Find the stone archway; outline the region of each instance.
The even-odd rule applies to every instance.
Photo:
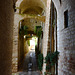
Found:
[[[19,44],[19,40],[18,39],[19,39],[19,24],[22,19],[26,19],[26,18],[33,18],[42,21],[42,22],[45,22],[45,15],[42,16],[38,16],[38,15],[37,16],[36,15],[34,16],[34,15],[31,15],[31,16],[30,15],[27,15],[22,13],[22,14],[20,13],[20,9],[22,7],[23,0],[19,0],[16,2],[16,11],[14,15],[14,26],[13,26],[13,54],[12,54],[12,72],[17,72],[18,71],[18,44]],[[35,2],[35,3],[39,2],[38,3],[40,7],[42,7],[45,8],[45,6],[44,6],[45,4],[44,4],[44,1],[43,4],[42,3],[40,4],[40,2],[42,2],[41,0],[40,2],[37,1],[32,1],[32,3]],[[40,11],[40,9],[36,8],[36,9],[38,9],[38,11]],[[24,9],[23,11],[25,11]],[[25,1],[27,1],[25,0]],[[42,4],[42,5],[41,4]],[[44,5],[43,4],[44,4]]]

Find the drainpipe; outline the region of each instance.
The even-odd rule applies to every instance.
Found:
[[[55,26],[56,38],[55,37],[56,43],[56,52],[57,50],[57,20],[56,22],[57,18],[57,14],[55,8],[54,9],[54,14],[55,22]],[[58,56],[55,58],[57,58],[56,61],[56,75],[58,75]]]
[[[51,1],[51,20],[50,31],[50,53],[52,50],[52,18],[53,20],[52,15],[53,5],[52,0]]]

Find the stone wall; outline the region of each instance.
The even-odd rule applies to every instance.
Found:
[[[74,16],[75,12],[74,10],[75,6],[75,1],[73,0],[61,0],[61,5],[59,1],[60,0],[52,0],[53,1],[57,11],[57,38],[58,50],[60,53],[58,64],[58,75],[75,75],[74,69],[75,71],[75,64],[74,66],[75,60],[75,38],[74,40],[75,36],[74,33],[75,35],[75,14]],[[50,1],[50,0],[47,0],[46,17],[45,29],[44,34],[43,49],[44,57],[46,54],[47,50],[48,46],[47,48],[48,42],[48,36],[47,38],[48,33],[49,25],[48,27],[49,23],[49,13],[50,15],[49,11],[50,13],[49,8],[51,6],[48,5]],[[65,28],[64,27],[64,13],[67,9],[68,11],[68,23],[69,27]],[[45,64],[43,68],[44,69],[43,72],[45,69]]]
[[[23,17],[22,17],[16,12],[14,14],[14,19],[13,32],[13,45],[12,58],[12,72],[17,72],[18,70],[18,53],[19,49],[20,49],[18,45],[19,45],[19,23],[21,19],[22,21]]]
[[[36,25],[37,26],[41,26],[42,24],[42,22],[36,19],[30,18],[26,18],[25,18],[23,23],[22,21],[22,25],[24,25],[28,27],[28,31],[34,31]]]
[[[15,12],[14,16],[14,20],[13,33],[13,45],[12,58],[12,72],[17,72],[18,68],[18,38],[19,40],[18,36],[19,24],[20,19],[19,18],[19,14],[18,16]]]
[[[58,75],[75,75],[74,69],[75,71],[75,64],[74,66],[75,60],[75,55],[74,57],[75,53],[75,39],[74,41],[75,35],[74,37],[75,31],[74,32],[75,29],[75,24],[74,26],[75,22],[74,19],[75,21],[75,15],[74,17],[75,12],[74,9],[75,7],[74,2],[75,4],[74,0],[60,0],[62,1],[60,5],[58,1],[56,3],[56,0],[53,0],[54,3],[56,7],[57,11],[57,34],[58,40],[57,38],[58,44],[58,50],[60,53],[58,64]],[[68,25],[69,25],[66,29],[64,26],[64,13],[67,9],[68,11]]]
[[[12,34],[13,28],[13,14],[14,16],[13,12],[14,14],[13,9],[13,0],[0,0],[0,75],[11,75],[11,68],[12,64],[11,66],[12,61],[11,60],[12,56],[11,52],[12,54],[12,43],[13,37],[12,39],[13,32]]]
[[[62,0],[61,7],[61,12],[59,9],[58,14],[58,18],[59,16],[58,21],[58,30],[59,28],[58,33],[58,50],[60,51],[59,64],[58,62],[59,68],[58,66],[59,71],[58,74],[61,75],[75,75],[75,71],[74,73],[75,67],[75,63],[74,65],[75,61],[75,39],[74,41],[75,35],[74,37],[75,31],[75,15],[74,17],[75,11],[74,12],[75,4],[74,6],[75,1],[73,0]],[[68,11],[68,25],[70,25],[66,28],[64,28],[64,13],[67,9]],[[60,17],[59,15],[60,13]]]

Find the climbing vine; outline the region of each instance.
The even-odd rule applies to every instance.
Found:
[[[49,52],[45,58],[45,62],[47,65],[46,66],[46,70],[50,70],[50,67],[55,65],[58,59],[57,58],[59,54],[59,52],[58,51],[51,53]]]
[[[38,68],[41,72],[42,71],[43,61],[43,54],[41,52],[38,56]]]

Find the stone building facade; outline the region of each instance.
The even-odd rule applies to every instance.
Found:
[[[75,56],[74,55],[75,55],[75,47],[74,46],[75,46],[74,42],[75,43],[75,40],[74,39],[75,37],[74,35],[75,33],[74,31],[75,30],[75,21],[74,20],[75,20],[74,14],[75,14],[74,8],[75,8],[74,2],[75,3],[74,0],[61,0],[61,3],[60,3],[60,0],[58,0],[56,1],[56,0],[53,0],[55,6],[57,11],[57,46],[58,48],[57,48],[59,52],[60,52],[59,61],[58,61],[58,75],[74,75],[75,73],[74,70],[75,70],[75,65],[74,64],[75,63],[74,59],[75,60]],[[64,23],[64,13],[66,10],[68,10],[68,27],[67,28],[65,28],[64,24],[66,24]],[[50,10],[48,8],[46,13],[48,14],[46,16],[47,17],[47,20],[48,22],[47,23],[49,23],[49,16],[48,15],[50,14],[48,11]],[[46,33],[44,35],[46,35],[46,33],[48,34],[47,31],[49,29],[47,27],[45,29],[46,30]],[[44,36],[44,38],[47,38],[46,41],[48,41],[48,38],[46,36]],[[44,44],[44,47],[45,47],[45,45],[47,45],[47,44]],[[49,3],[50,1],[48,0],[48,3]],[[49,8],[50,6],[46,7]],[[47,48],[46,49],[44,48],[45,49],[44,52]],[[48,24],[46,24],[47,26]],[[48,4],[47,5],[48,5]],[[47,17],[48,16],[48,17]],[[45,53],[45,52],[44,53]]]

